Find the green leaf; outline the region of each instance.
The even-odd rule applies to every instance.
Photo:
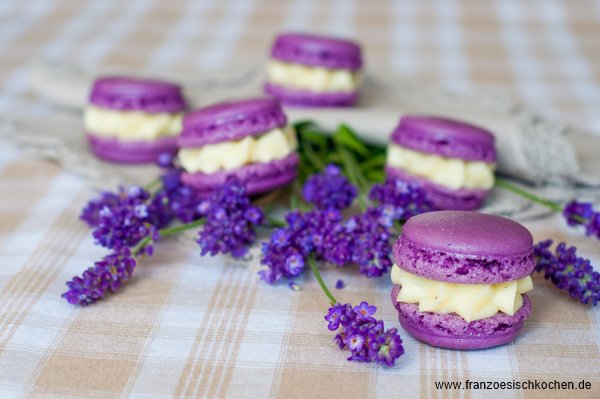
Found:
[[[323,170],[326,166],[322,159],[316,154],[310,144],[303,144],[301,147],[302,152],[306,159],[314,170]]]
[[[336,144],[343,146],[347,148],[360,155],[365,156],[369,155],[369,150],[364,142],[361,141],[358,137],[347,125],[341,124],[337,129],[332,138]]]
[[[365,173],[366,177],[369,181],[370,182],[375,183],[379,183],[385,181],[386,176],[384,172],[381,170],[370,170]]]
[[[300,142],[306,141],[321,146],[326,146],[329,139],[329,136],[325,133],[316,130],[310,129],[311,130],[298,131],[298,135]]]
[[[361,169],[366,172],[367,171],[374,169],[382,169],[386,162],[386,154],[379,154],[369,158],[365,161],[361,162],[360,165]]]
[[[296,131],[299,132],[307,128],[312,127],[317,127],[317,125],[315,121],[311,120],[300,120],[302,121],[297,121],[293,123],[293,126]]]

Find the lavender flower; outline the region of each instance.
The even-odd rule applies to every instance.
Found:
[[[374,184],[370,190],[369,197],[371,200],[379,202],[379,204],[389,206],[394,220],[404,221],[418,214],[434,210],[436,209],[428,199],[424,191],[415,184],[410,184],[394,178],[388,178],[383,184]]]
[[[259,272],[261,279],[272,284],[285,277],[289,278],[298,276],[304,271],[307,258],[312,252],[318,256],[324,251],[325,237],[328,231],[341,220],[341,214],[335,210],[326,211],[311,211],[304,214],[298,211],[289,212],[286,216],[287,227],[275,229],[272,234],[269,242],[263,243],[262,252],[263,256],[260,262],[268,268]]]
[[[358,264],[360,272],[368,277],[378,277],[383,275],[392,267],[393,263],[390,258],[391,248],[391,234],[389,230],[393,221],[385,207],[382,208],[369,208],[365,213],[352,216],[350,219],[333,227],[325,237],[323,255],[324,259],[338,266],[344,266],[350,263]]]
[[[586,231],[586,235],[590,236],[594,236],[600,240],[600,212],[595,211],[590,203],[580,202],[573,200],[566,204],[563,211],[563,215],[567,221],[569,226],[584,226]]]
[[[201,248],[201,255],[211,254],[213,256],[219,253],[230,253],[235,257],[242,257],[247,251],[247,245],[252,243],[257,236],[252,226],[264,223],[262,210],[251,205],[250,200],[246,193],[246,188],[234,178],[229,178],[226,183],[213,192],[207,200],[198,206],[206,215],[206,223],[200,232],[197,242]]]
[[[568,292],[572,298],[575,298],[584,304],[591,303],[594,307],[600,300],[600,273],[594,271],[589,260],[577,256],[575,247],[567,247],[565,243],[561,243],[557,246],[554,255],[549,249],[553,242],[552,240],[546,240],[535,245],[534,252],[538,262],[536,268],[537,272],[543,272],[545,278],[551,280],[554,285],[559,288]]]
[[[94,266],[89,268],[80,276],[76,276],[71,280],[66,283],[68,290],[60,296],[72,304],[84,306],[95,302],[101,299],[110,292],[116,292],[131,276],[137,264],[128,247],[123,247],[106,256],[100,261],[96,262]]]
[[[156,164],[160,167],[168,170],[170,169],[174,169],[175,167],[175,157],[172,153],[168,152],[164,152],[160,154],[159,154],[156,160]]]
[[[94,227],[93,236],[98,244],[107,248],[119,250],[124,247],[132,247],[146,237],[150,237],[155,241],[158,237],[158,227],[154,225],[157,214],[151,211],[147,203],[150,197],[148,192],[139,187],[133,186],[126,189],[121,187],[117,194],[104,193],[99,201],[85,208],[81,218]],[[146,248],[149,254],[152,250],[152,247],[150,243]],[[96,214],[95,209],[99,209]]]
[[[205,216],[206,209],[204,201],[200,199],[192,189],[181,182],[180,178],[181,174],[181,170],[177,169],[170,169],[165,172],[161,178],[162,184],[162,188],[156,193],[152,203],[156,210],[159,210],[158,215],[166,215],[165,220],[177,218],[183,223],[187,223]]]
[[[373,317],[376,311],[376,307],[370,305],[366,302],[362,302],[359,306],[353,308],[350,304],[336,304],[331,307],[325,317],[330,331],[339,331],[333,339],[341,349],[349,349],[351,354],[347,359],[351,361],[372,362],[389,366],[394,366],[395,362],[404,352],[401,338],[396,328],[385,330],[384,322]]]
[[[100,211],[104,208],[111,208],[119,204],[121,200],[121,195],[124,191],[121,190],[117,193],[108,191],[102,192],[98,198],[90,200],[87,205],[83,209],[80,218],[83,221],[91,228],[97,227],[100,221]]]
[[[340,168],[330,163],[322,174],[314,174],[307,180],[303,188],[303,195],[307,202],[312,203],[318,210],[341,210],[350,206],[357,194],[357,188],[351,184],[346,177],[341,174]]]

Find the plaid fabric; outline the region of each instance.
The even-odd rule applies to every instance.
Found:
[[[293,292],[285,285],[270,287],[258,281],[253,261],[241,262],[222,257],[200,258],[193,242],[186,246],[171,239],[159,244],[154,257],[143,261],[124,291],[94,306],[82,309],[67,305],[60,297],[66,281],[103,255],[78,217],[80,208],[93,193],[79,180],[55,166],[3,146],[0,155],[0,397],[280,397],[284,398],[335,397],[600,397],[600,312],[577,304],[537,276],[531,297],[535,311],[515,344],[485,351],[461,352],[431,348],[403,333],[406,353],[393,369],[346,362],[323,323],[327,302],[311,276],[299,280],[303,291]],[[291,2],[253,0],[232,2],[209,0],[200,2],[118,1],[31,1],[0,2],[0,91],[0,113],[45,114],[52,110],[28,93],[26,64],[35,54],[64,59],[84,65],[119,65],[134,68],[167,68],[218,69],[263,58],[274,33],[284,29],[324,31],[361,38],[369,65],[382,72],[436,82],[460,89],[483,85],[503,86],[552,117],[574,122],[600,135],[600,57],[600,1],[549,1],[379,2],[298,0]],[[348,287],[336,293],[341,301],[355,303],[365,300],[376,304],[387,325],[397,325],[395,312],[389,301],[390,281],[364,279],[351,270],[325,270],[324,277],[331,285],[342,276]],[[435,381],[501,381],[522,380],[592,382],[592,391],[504,391],[436,390]],[[558,217],[527,224],[538,240],[549,236],[578,245],[596,264],[600,264],[597,242],[564,229]]]

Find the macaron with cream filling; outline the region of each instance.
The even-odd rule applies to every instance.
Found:
[[[296,178],[299,158],[297,152],[297,141],[296,134],[292,126],[288,124],[287,119],[278,101],[272,98],[256,98],[244,100],[220,103],[190,113],[183,119],[183,131],[178,140],[179,147],[178,162],[183,170],[182,181],[197,191],[199,195],[206,195],[225,182],[229,176],[234,176],[247,185],[247,189],[250,194],[266,192],[289,183]]]
[[[351,106],[357,101],[361,79],[361,69],[363,64],[360,46],[356,42],[330,37],[310,34],[290,33],[284,33],[277,37],[271,49],[271,57],[267,66],[267,76],[264,88],[266,93],[277,98],[285,105],[312,107],[324,107]]]
[[[84,125],[90,148],[95,155],[107,161],[123,163],[150,163],[155,161],[160,154],[166,152],[177,153],[177,137],[181,131],[181,121],[187,106],[180,87],[175,84],[159,80],[128,77],[101,77],[94,82],[88,103],[84,112]]]
[[[415,338],[434,346],[452,349],[481,349],[506,344],[514,340],[531,312],[531,302],[525,293],[533,288],[530,276],[535,267],[532,236],[524,226],[507,218],[475,212],[459,211],[435,211],[411,217],[404,226],[400,237],[393,247],[394,265],[392,269],[391,278],[394,285],[391,295],[392,302],[399,314],[399,321],[403,328]]]
[[[425,191],[432,202],[438,209],[461,210],[474,210],[480,207],[494,184],[494,174],[496,158],[495,141],[492,133],[480,127],[452,119],[433,116],[408,115],[401,118],[399,124],[392,134],[387,153],[386,174],[390,177],[417,184]]]

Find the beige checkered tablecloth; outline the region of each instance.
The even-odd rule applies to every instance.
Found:
[[[0,398],[25,397],[279,397],[284,398],[425,397],[600,397],[600,310],[578,305],[537,276],[532,297],[534,312],[515,344],[485,351],[461,352],[431,348],[403,333],[406,353],[392,369],[346,362],[345,354],[336,348],[322,318],[328,304],[311,276],[298,280],[304,289],[296,293],[283,284],[272,288],[260,282],[249,264],[223,257],[201,258],[193,242],[186,246],[173,240],[160,243],[153,258],[143,261],[125,290],[96,305],[79,310],[61,299],[65,281],[103,255],[78,217],[80,208],[93,193],[82,181],[56,166],[3,144],[0,153]],[[45,116],[56,111],[29,93],[26,63],[38,55],[91,67],[118,65],[141,70],[179,68],[213,70],[254,63],[263,57],[275,32],[283,30],[315,30],[360,38],[369,64],[387,73],[445,85],[460,90],[489,85],[504,88],[550,117],[600,134],[600,1],[315,1],[128,1],[0,1],[0,115]],[[386,279],[366,280],[350,270],[326,270],[323,275],[330,284],[343,277],[348,287],[335,293],[342,302],[372,301],[388,325],[397,324],[388,294],[392,284]],[[476,381],[590,381],[593,390],[560,391],[538,390],[436,390],[435,381]],[[549,237],[570,242],[600,266],[599,242],[567,229],[558,217],[528,223],[537,240]]]

